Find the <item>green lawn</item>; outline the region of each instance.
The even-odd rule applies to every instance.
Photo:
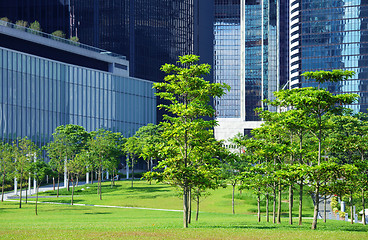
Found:
[[[199,222],[192,222],[189,229],[182,229],[182,213],[178,212],[132,209],[105,208],[85,206],[53,205],[49,204],[39,204],[39,215],[35,216],[33,203],[24,204],[20,210],[16,202],[10,202],[0,203],[0,239],[136,239],[368,239],[367,227],[360,224],[351,224],[341,221],[327,221],[327,223],[319,222],[317,231],[310,230],[311,219],[305,219],[305,224],[301,226],[295,225],[289,226],[285,217],[280,225],[265,222],[257,223],[255,215],[251,213],[255,208],[253,199],[245,196],[250,193],[243,192],[237,201],[237,214],[231,214],[231,188],[215,190],[212,195],[203,200]],[[145,182],[139,181],[135,183],[135,188],[131,190],[129,182],[118,182],[119,187],[112,189],[105,185],[102,202],[98,198],[93,186],[78,193],[84,195],[77,195],[76,199],[79,203],[122,206],[131,206],[166,209],[181,209],[181,201],[177,196],[174,188],[160,184],[149,185]],[[51,201],[70,202],[70,196],[58,198],[52,198],[42,199],[42,201]]]

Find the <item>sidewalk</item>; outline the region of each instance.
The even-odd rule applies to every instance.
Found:
[[[12,191],[5,193],[4,194],[4,201],[8,200],[6,199],[11,199],[18,198],[18,197],[20,193],[19,188],[16,195],[14,191]],[[25,189],[27,190],[22,189],[22,198],[24,197],[25,199],[26,191],[28,191],[28,196],[31,196],[37,193],[33,190],[35,189],[33,188],[29,189]],[[39,191],[39,192],[43,192],[53,190],[53,186],[52,184],[50,185],[40,186]],[[67,186],[64,186],[64,182],[63,182],[61,183],[60,184],[59,189],[65,188]],[[78,183],[78,186],[84,185],[87,183],[84,181],[82,181]],[[57,189],[57,184],[55,184],[55,189]],[[71,185],[70,186],[71,188]]]

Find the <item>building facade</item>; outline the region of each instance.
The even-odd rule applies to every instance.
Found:
[[[213,0],[15,0],[13,1],[0,1],[0,17],[8,17],[11,21],[22,20],[30,22],[39,21],[44,31],[50,33],[59,29],[64,31],[68,37],[79,37],[79,42],[126,56],[130,63],[130,76],[156,81],[161,81],[164,75],[159,69],[164,63],[175,63],[180,55],[189,54],[196,54],[201,56],[201,62],[212,63],[213,35],[212,29],[213,19]]]
[[[273,92],[278,90],[287,81],[288,71],[280,66],[289,66],[280,60],[288,55],[287,37],[280,38],[281,33],[287,32],[287,12],[280,8],[286,4],[276,0],[216,0],[215,5],[214,33],[215,37],[214,52],[214,78],[216,82],[225,82],[231,86],[230,92],[222,98],[215,100],[216,113],[219,126],[215,128],[215,135],[217,139],[228,139],[238,133],[247,134],[254,128],[260,126],[261,122],[255,111],[256,107],[273,111],[272,107],[265,104],[262,100],[273,99]]]
[[[145,80],[129,77],[128,61],[123,58],[109,56],[100,51],[94,51],[84,48],[80,45],[69,44],[29,33],[22,29],[15,29],[10,26],[0,26],[0,140],[9,142],[17,138],[21,138],[26,136],[40,146],[50,141],[55,128],[61,125],[72,124],[82,125],[87,131],[93,131],[102,128],[109,130],[122,132],[125,137],[133,135],[138,128],[149,123],[156,123],[156,100],[152,86],[152,82]],[[22,45],[36,49],[47,49],[47,51],[36,51],[32,54],[20,51]],[[66,57],[64,62],[59,59],[54,59],[61,54],[73,56],[74,65]]]
[[[368,2],[359,0],[291,0],[290,5],[290,72],[291,88],[311,86],[317,86],[313,81],[307,81],[300,76],[303,72],[310,71],[340,69],[352,70],[357,74],[351,79],[343,82],[324,84],[325,88],[334,93],[355,93],[360,95],[358,102],[349,106],[357,112],[366,112],[368,107],[368,31]]]

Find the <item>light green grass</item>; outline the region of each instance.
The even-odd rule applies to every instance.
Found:
[[[266,223],[264,216],[261,223],[256,222],[256,216],[252,212],[255,207],[255,201],[249,193],[243,192],[237,201],[237,214],[231,214],[231,188],[214,190],[213,194],[202,201],[200,217],[198,222],[193,221],[188,229],[182,229],[182,212],[174,212],[134,209],[104,208],[84,206],[54,205],[48,204],[39,204],[39,215],[35,216],[33,203],[23,204],[20,210],[16,202],[10,202],[0,203],[0,239],[368,239],[367,227],[360,224],[351,224],[341,221],[328,221],[324,223],[319,220],[317,232],[310,230],[311,220],[306,218],[302,226],[287,224],[287,218],[282,218],[282,224]],[[161,184],[148,185],[145,181],[135,181],[135,187],[131,190],[129,182],[118,182],[119,187],[111,189],[107,182],[104,188],[103,198],[100,202],[93,185],[87,190],[79,192],[76,198],[78,203],[121,206],[132,206],[152,208],[181,209],[181,199],[177,197],[177,193],[173,187]],[[70,202],[70,197],[40,199],[44,201]],[[61,193],[67,195],[66,191]]]

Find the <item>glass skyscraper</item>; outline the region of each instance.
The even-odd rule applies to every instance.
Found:
[[[324,86],[330,91],[337,93],[356,93],[360,95],[359,102],[350,106],[356,111],[361,111],[366,112],[368,107],[368,60],[367,56],[368,48],[368,2],[360,0],[292,0],[290,4],[291,15],[290,16],[291,25],[290,40],[291,47],[290,52],[290,76],[292,88],[302,86],[315,86],[316,84],[312,81],[306,81],[299,76],[304,72],[309,71],[340,69],[352,70],[356,72],[355,76],[351,79],[343,82],[326,84]]]
[[[126,56],[130,63],[130,76],[157,81],[161,81],[164,75],[159,69],[164,63],[176,63],[179,55],[190,54],[199,54],[203,62],[212,63],[213,36],[212,32],[213,10],[213,0],[14,0],[14,1],[0,1],[0,17],[7,17],[14,22],[21,19],[30,22],[37,20],[45,31],[50,33],[58,29],[63,30],[69,38],[77,36],[80,42]]]
[[[280,1],[274,0],[216,0],[215,5],[214,33],[215,37],[214,52],[214,78],[216,82],[225,82],[231,86],[230,92],[221,99],[215,99],[216,114],[220,125],[215,128],[215,134],[217,139],[226,139],[233,136],[239,132],[248,134],[251,129],[260,125],[261,121],[254,110],[259,107],[270,110],[275,110],[265,104],[263,99],[273,99],[273,92],[278,90],[280,86],[287,81],[287,71],[280,69],[280,58],[287,56],[287,38],[280,38],[280,32],[287,32],[287,12],[281,9]]]

